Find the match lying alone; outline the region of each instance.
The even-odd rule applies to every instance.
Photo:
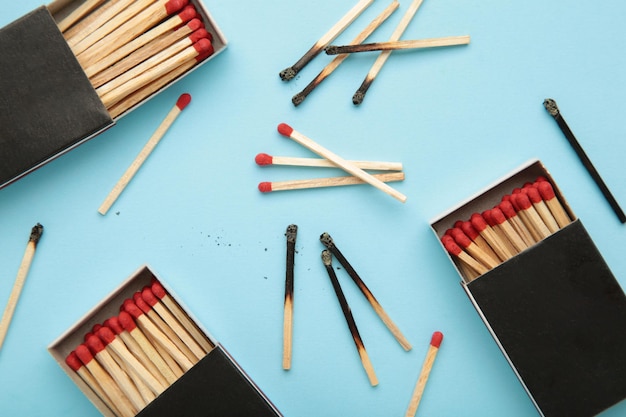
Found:
[[[469,219],[456,221],[452,228],[448,229],[441,238],[442,244],[455,260],[465,280],[469,282],[523,251],[569,224],[571,219],[556,196],[552,185],[546,178],[540,177],[535,182],[526,184],[521,188],[514,189],[511,194],[503,196],[501,202],[492,208],[481,213],[473,213]]]

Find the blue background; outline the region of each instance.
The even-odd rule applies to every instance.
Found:
[[[461,2],[450,0],[425,0],[402,39],[471,34],[470,46],[393,53],[359,108],[350,101],[377,55],[352,56],[297,109],[290,101],[332,58],[320,55],[289,83],[281,82],[277,72],[292,64],[357,2],[350,0],[287,1],[207,0],[205,4],[230,42],[226,51],[118,122],[116,126],[0,192],[0,299],[7,299],[32,227],[38,221],[46,227],[0,357],[0,414],[8,416],[98,416],[97,411],[47,353],[46,347],[143,264],[149,264],[174,290],[286,416],[403,416],[434,330],[441,330],[445,336],[417,415],[533,417],[535,409],[459,285],[459,279],[429,227],[430,220],[534,157],[545,163],[623,287],[626,283],[625,226],[621,225],[541,103],[547,96],[555,99],[567,121],[617,199],[626,206],[624,123],[625,3],[614,0],[594,4],[544,0]],[[282,121],[347,159],[403,161],[407,180],[394,186],[409,197],[404,205],[370,186],[359,186],[260,194],[257,182],[340,175],[336,170],[256,166],[256,153],[307,157],[313,154],[275,132]],[[409,353],[402,350],[342,270],[338,274],[381,384],[369,386],[320,257],[319,234],[328,232],[414,347]],[[106,217],[96,209],[183,91],[194,97]],[[287,372],[281,369],[285,244],[284,230],[290,222],[298,225],[296,266],[293,368]],[[0,26],[40,6],[39,0],[1,1]],[[389,2],[378,0],[333,43],[348,43]],[[386,41],[410,3],[403,0],[398,11],[369,39]],[[626,414],[624,402],[601,415],[613,417]]]

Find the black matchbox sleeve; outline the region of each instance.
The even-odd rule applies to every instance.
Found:
[[[219,344],[217,346],[158,397],[144,408],[136,417],[259,417],[276,417],[281,415],[260,392],[257,388]]]
[[[47,8],[43,6],[0,29],[0,188],[14,181],[78,145],[114,123],[59,29]]]
[[[462,284],[472,302],[542,415],[550,417],[587,417],[595,415],[626,398],[626,296],[579,219],[468,284]]]

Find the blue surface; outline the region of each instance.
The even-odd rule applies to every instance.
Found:
[[[145,262],[161,275],[287,417],[348,416],[388,417],[404,415],[433,331],[441,329],[445,337],[417,415],[443,416],[520,417],[537,415],[535,409],[459,285],[459,279],[428,227],[431,219],[532,158],[543,160],[622,285],[626,286],[626,226],[622,226],[542,105],[544,98],[552,97],[618,201],[626,206],[626,183],[623,179],[625,64],[624,2],[612,0],[596,5],[555,0],[461,2],[450,0],[425,0],[402,39],[471,34],[470,46],[392,54],[359,108],[350,101],[376,56],[369,53],[351,57],[297,109],[290,101],[331,59],[320,55],[289,83],[281,82],[277,72],[292,64],[354,4],[354,0],[278,1],[274,2],[207,0],[205,4],[230,42],[226,51],[123,119],[115,127],[0,192],[0,299],[7,299],[32,226],[41,221],[45,230],[0,357],[0,414],[4,416],[95,416],[100,415],[45,350],[48,345]],[[286,156],[311,156],[310,152],[275,132],[283,121],[345,158],[403,161],[407,180],[394,186],[409,197],[404,205],[370,186],[360,186],[260,194],[257,182],[337,175],[337,171],[257,166],[253,157],[260,152]],[[320,258],[319,234],[327,230],[414,347],[409,353],[402,350],[341,269],[339,276],[381,385],[370,387]],[[194,98],[105,218],[96,209],[183,91]],[[281,367],[285,245],[284,231],[289,223],[298,223],[293,368],[287,373]],[[39,6],[39,0],[1,1],[0,26]],[[334,43],[347,43],[389,3],[378,0]],[[386,40],[410,3],[403,0],[399,9],[370,39]],[[626,415],[626,402],[603,413],[602,417]]]

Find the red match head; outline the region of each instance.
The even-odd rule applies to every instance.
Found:
[[[152,307],[156,305],[159,302],[157,298],[149,287],[145,287],[141,292],[143,300],[150,306]]]
[[[95,335],[91,335],[85,342],[86,345],[92,353],[92,354],[96,355],[106,348],[105,347],[105,346],[99,337]]]
[[[456,243],[452,237],[448,235],[445,235],[441,237],[441,241],[444,246],[445,249],[451,254],[455,256],[458,256],[462,251],[461,249]]]
[[[258,186],[259,191],[265,193],[270,192],[272,191],[272,187],[271,182],[260,182]]]
[[[115,340],[115,335],[112,330],[107,327],[102,327],[98,330],[97,335],[104,344],[107,345],[111,343]]]
[[[547,181],[542,181],[537,183],[537,187],[540,194],[545,201],[549,201],[556,196],[553,188],[551,184]]]
[[[151,311],[151,307],[144,301],[142,297],[141,292],[137,291],[133,296],[133,301],[134,299],[135,304],[143,313],[147,314]]]
[[[102,327],[102,324],[96,323],[98,324],[94,324],[94,326],[92,328],[92,333],[96,334],[95,333]]]
[[[128,299],[126,300],[125,300],[122,307],[123,311],[125,311],[131,315],[132,317],[136,319],[140,317],[143,313],[143,312],[135,303],[132,299]],[[124,326],[123,322],[122,325]]]
[[[167,15],[171,15],[179,11],[185,7],[189,2],[189,0],[169,0],[165,5],[165,10],[166,8]]]
[[[192,5],[187,5],[180,13],[179,11],[178,16],[182,22],[190,22],[193,20],[197,20],[201,25],[201,23],[200,19],[197,19],[197,12],[194,6]]]
[[[213,54],[214,50],[212,43],[206,38],[202,38],[193,44],[194,49],[197,51],[198,55]]]
[[[197,42],[202,39],[206,39],[210,41],[209,36],[209,34],[204,27],[201,27],[196,30],[188,36],[191,42]]]
[[[541,196],[537,188],[533,187],[529,187],[531,188],[528,188],[526,193],[531,202],[534,204],[540,203],[542,200]]]
[[[491,209],[487,210],[480,214],[489,226],[495,226],[496,224],[494,220],[493,219]]]
[[[517,193],[519,194],[515,194],[513,199],[515,206],[518,210],[525,210],[529,209],[532,205],[532,204],[527,194],[523,193]]]
[[[470,221],[463,221],[461,225],[461,229],[470,239],[474,240],[479,234]]]
[[[114,316],[106,320],[105,319],[104,325],[109,328],[116,334],[121,334],[124,330],[118,318]]]
[[[86,365],[94,359],[93,355],[89,349],[85,344],[80,344],[75,350],[76,355],[83,364]]]
[[[128,312],[124,311],[121,311],[118,317],[119,322],[125,331],[131,332],[136,328],[136,324],[133,318]]]
[[[291,137],[291,135],[294,129],[292,127],[285,123],[280,123],[282,124],[279,124],[277,129],[280,134],[287,137]]]
[[[491,213],[491,217],[495,224],[499,225],[504,223],[506,222],[506,218],[504,214],[500,208],[499,207],[495,207],[490,211]]]
[[[488,225],[487,224],[484,218],[479,213],[475,213],[471,215],[470,221],[472,225],[479,233],[486,229]]]
[[[76,372],[77,371],[83,366],[83,364],[78,357],[75,351],[73,351],[66,357],[65,362],[70,368],[71,369]]]
[[[443,339],[443,335],[441,332],[437,331],[433,333],[431,340],[430,345],[434,347],[439,348],[441,344]]]
[[[450,232],[450,235],[454,240],[457,244],[464,248],[466,248],[472,244],[472,242],[466,234],[459,228],[452,228]]]
[[[176,103],[176,106],[182,111],[191,101],[191,95],[187,93],[183,93],[178,99]]]
[[[500,203],[498,207],[502,212],[508,219],[514,218],[517,214],[510,200],[505,200]]]
[[[151,289],[154,294],[157,298],[162,299],[167,295],[167,293],[163,286],[159,282],[155,280],[151,285]]]
[[[258,153],[255,158],[255,162],[259,165],[263,166],[266,165],[272,165],[273,161],[273,157],[272,156],[265,153]]]

